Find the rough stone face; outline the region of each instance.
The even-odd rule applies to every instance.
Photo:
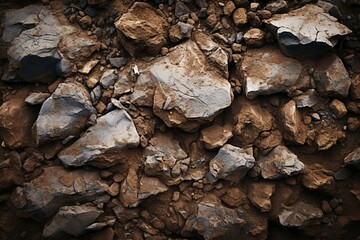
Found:
[[[169,37],[171,42],[177,43],[184,39],[187,39],[191,37],[192,29],[193,31],[194,27],[193,25],[181,22],[178,22],[178,23],[172,26],[169,31]]]
[[[296,103],[296,106],[297,108],[312,107],[318,103],[320,99],[319,100],[319,95],[316,91],[315,89],[309,89],[300,95],[293,97],[293,99]]]
[[[83,85],[75,82],[66,82],[60,84],[53,94],[43,104],[34,126],[36,134],[36,139],[38,144],[64,139],[70,136],[77,136],[83,130],[90,115],[96,111],[92,106],[89,94]]]
[[[49,93],[39,93],[35,92],[37,93],[33,93],[28,96],[25,100],[25,102],[31,105],[36,105],[41,104],[46,101],[46,99],[50,97],[52,95]]]
[[[315,140],[315,142],[318,148],[318,150],[327,150],[334,146],[337,142],[337,141],[345,138],[345,132],[341,130],[337,130],[335,129],[331,132],[326,131],[322,133],[320,132],[317,136]]]
[[[0,107],[0,140],[5,142],[5,145],[11,148],[16,148],[34,146],[32,138],[31,127],[36,119],[36,111],[33,110],[32,107],[26,104],[23,99],[13,98],[4,102]]]
[[[212,126],[205,128],[201,130],[201,135],[200,140],[204,142],[207,149],[213,149],[218,148],[224,146],[224,145],[233,135],[232,131],[231,126],[212,125]]]
[[[360,99],[360,74],[356,74],[358,75],[354,75],[351,80],[350,93],[350,97],[355,100],[356,100]]]
[[[262,47],[265,43],[265,33],[261,30],[257,28],[252,28],[245,33],[244,36],[245,43],[249,46],[254,47]]]
[[[210,169],[208,175],[211,181],[212,177],[215,181],[220,178],[232,181],[237,182],[246,175],[247,171],[251,169],[254,165],[255,161],[254,157],[246,153],[244,149],[233,146],[228,143],[221,148],[216,156],[210,161],[209,167]]]
[[[280,121],[282,122],[285,132],[284,137],[286,140],[300,144],[304,144],[306,139],[306,128],[303,122],[299,111],[297,110],[295,101],[291,100],[283,106],[280,110]]]
[[[299,161],[297,156],[284,146],[276,146],[267,156],[261,156],[258,161],[259,166],[261,170],[261,174],[263,178],[268,179],[276,179],[280,178],[294,175],[302,172],[304,168],[304,164],[300,161]]]
[[[267,4],[265,8],[265,9],[270,11],[273,14],[280,13],[284,13],[288,11],[288,5],[286,1],[284,0],[277,0],[277,1],[270,3]]]
[[[50,167],[44,168],[44,172],[37,178],[28,183],[24,183],[21,187],[17,187],[11,196],[11,202],[14,207],[16,213],[21,216],[28,217],[32,217],[35,219],[41,219],[50,217],[58,211],[61,206],[72,205],[78,202],[81,203],[92,201],[106,193],[108,186],[105,182],[102,181],[98,173],[89,171],[79,170],[75,170],[69,171],[59,166]]]
[[[312,4],[307,4],[301,8],[293,10],[286,14],[276,14],[271,18],[265,21],[276,33],[277,39],[281,49],[285,54],[292,57],[299,56],[311,57],[316,58],[321,56],[328,52],[335,46],[337,42],[333,37],[345,35],[351,33],[351,30],[345,26],[337,22],[336,18],[331,16],[320,7]]]
[[[241,67],[244,74],[245,94],[249,99],[253,99],[257,96],[262,95],[266,95],[286,91],[295,85],[299,79],[303,68],[301,64],[295,59],[289,58],[283,55],[278,49],[271,47],[265,47],[260,49],[253,49],[246,51]]]
[[[272,207],[271,202],[271,197],[275,190],[276,185],[272,183],[262,182],[256,182],[258,183],[253,183],[250,185],[250,189],[248,195],[249,198],[252,204],[261,210],[261,212],[268,212],[270,211]]]
[[[193,228],[197,232],[206,240],[219,238],[226,238],[231,231],[232,228],[236,227],[240,227],[246,222],[237,216],[237,211],[233,209],[227,208],[221,205],[220,200],[215,196],[211,195],[206,199],[202,200],[197,206],[197,210],[196,214],[189,217],[186,222],[185,226],[189,226],[191,232]]]
[[[105,89],[109,88],[109,87],[114,85],[115,81],[116,80],[118,79],[118,75],[116,74],[115,73],[113,69],[108,69],[110,70],[105,71],[102,76],[101,75],[100,82],[101,86]]]
[[[222,196],[221,200],[228,205],[232,207],[237,207],[246,203],[246,194],[241,191],[240,189],[236,188],[229,188],[231,189],[227,190],[226,194]]]
[[[334,99],[330,104],[329,106],[330,108],[338,119],[340,119],[344,117],[347,113],[347,110],[345,104],[337,99]]]
[[[334,189],[335,191],[335,181],[333,175],[335,174],[325,169],[322,165],[316,164],[315,165],[306,167],[302,179],[302,184],[306,187],[312,190],[320,190],[325,192],[329,192],[331,193]]]
[[[61,39],[59,43],[59,48],[62,53],[69,59],[78,61],[90,57],[92,53],[100,49],[100,44],[96,39],[96,37],[92,36],[87,36],[86,34],[82,33],[75,32],[70,34],[64,35]]]
[[[85,205],[73,206],[67,206],[61,207],[58,213],[54,217],[44,228],[43,233],[43,237],[47,238],[51,237],[55,237],[62,233],[66,233],[76,237],[81,235],[86,232],[86,228],[92,224],[103,212],[102,210],[98,210],[95,206],[89,205],[83,204]]]
[[[360,169],[360,148],[359,148],[355,150],[345,157],[344,161],[345,165],[351,165],[356,167]]]
[[[279,221],[281,225],[289,227],[304,227],[306,226],[320,224],[323,213],[321,209],[312,205],[302,202],[299,201],[293,205],[282,210],[282,211],[279,216]]]
[[[323,96],[344,97],[348,97],[349,89],[351,84],[351,80],[345,67],[343,63],[339,57],[334,54],[323,58],[318,62],[318,63],[313,74],[313,78],[315,81],[319,94]]]
[[[141,55],[146,52],[152,55],[156,55],[167,42],[167,32],[168,24],[165,18],[164,18],[152,9],[151,5],[147,3],[136,2],[127,13],[123,14],[119,20],[114,23],[118,31],[123,47],[128,51],[131,56],[136,56]]]
[[[246,8],[238,8],[238,9],[234,11],[233,16],[233,20],[235,24],[235,25],[240,26],[245,25],[248,21],[247,17],[247,13]]]
[[[116,164],[116,154],[128,148],[138,147],[139,141],[139,136],[131,117],[127,114],[125,110],[119,110],[117,109],[106,114],[99,118],[94,126],[90,127],[84,135],[69,147],[59,153],[58,157],[65,166],[81,166],[87,164],[94,165],[100,167]]]

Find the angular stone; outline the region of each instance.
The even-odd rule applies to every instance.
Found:
[[[190,38],[191,36],[192,31],[194,28],[194,26],[193,25],[181,22],[178,22],[178,23],[172,26],[169,31],[169,37],[171,42],[176,43],[180,42],[181,40]]]
[[[350,97],[355,100],[356,100],[360,99],[360,74],[356,74],[358,75],[354,75],[351,80],[350,93]]]
[[[262,177],[266,179],[276,179],[290,176],[298,174],[302,172],[304,168],[304,164],[300,161],[299,161],[297,156],[284,146],[276,146],[267,156],[261,156],[258,160],[258,164],[260,168]]]
[[[226,194],[221,197],[221,200],[228,205],[232,207],[237,207],[246,203],[246,194],[241,191],[240,189],[236,188],[231,188],[226,191]]]
[[[276,185],[272,183],[262,182],[256,182],[258,183],[253,183],[250,185],[250,189],[248,195],[249,198],[252,204],[261,210],[261,212],[268,212],[270,211],[272,207],[271,202],[271,197],[275,190]]]
[[[289,227],[303,227],[311,225],[316,225],[321,223],[321,218],[323,217],[323,213],[321,209],[312,205],[299,201],[293,205],[282,210],[282,211],[279,216],[279,221],[282,226]]]
[[[43,237],[47,238],[51,237],[55,237],[63,233],[66,233],[76,237],[81,235],[86,232],[86,228],[92,224],[103,212],[102,210],[98,210],[95,206],[85,204],[83,205],[67,206],[61,207],[58,213],[54,217],[44,228],[43,233]]]
[[[285,132],[284,137],[286,140],[300,144],[304,144],[306,139],[307,134],[307,130],[305,125],[303,122],[299,111],[297,110],[295,101],[291,100],[283,106],[280,110],[280,122],[282,122]]]
[[[231,127],[227,126],[223,126],[217,125],[216,124],[209,127],[202,129],[201,132],[200,140],[204,142],[207,149],[213,149],[222,147],[233,135]]]
[[[337,22],[336,18],[331,16],[322,8],[312,4],[308,4],[300,8],[293,10],[286,14],[276,14],[271,18],[265,21],[267,24],[271,25],[271,29],[275,29],[278,42],[282,51],[287,55],[293,57],[298,57],[302,56],[307,57],[318,58],[331,50],[336,45],[337,41],[334,37],[345,35],[351,33],[351,30],[345,26]]]
[[[356,167],[360,169],[360,148],[357,148],[345,157],[344,162],[345,165],[351,165]]]
[[[280,13],[284,13],[288,11],[288,6],[287,1],[283,0],[277,0],[271,3],[268,3],[265,8],[265,9],[270,11],[273,14]]]
[[[100,167],[103,167],[116,164],[118,158],[116,154],[120,153],[126,149],[137,147],[139,143],[139,136],[131,117],[125,112],[127,111],[116,109],[99,118],[94,126],[90,127],[84,135],[69,147],[59,153],[58,157],[65,166],[80,166],[88,164]]]
[[[332,111],[338,119],[340,119],[344,117],[347,113],[347,110],[345,104],[337,99],[334,99],[330,104],[329,106]]]
[[[176,17],[178,17],[178,18],[186,14],[189,14],[190,12],[189,8],[182,2],[180,1],[176,1],[175,8],[175,12],[174,12]]]
[[[246,96],[251,100],[260,95],[267,95],[280,92],[287,91],[297,83],[300,77],[303,68],[299,61],[285,56],[277,49],[273,47],[266,47],[259,49],[254,49],[248,50],[245,54],[241,67],[244,73],[245,91]]]
[[[58,166],[53,166],[51,167],[46,167],[40,176],[20,187],[17,187],[11,196],[11,202],[17,214],[24,217],[31,217],[35,219],[41,219],[50,217],[58,211],[60,207],[68,205],[73,205],[77,203],[83,203],[95,200],[107,193],[108,185],[104,182],[103,182],[97,172],[81,170],[66,170],[62,167]]]
[[[318,93],[323,96],[340,97],[347,97],[348,95],[351,83],[351,79],[350,79],[347,71],[343,63],[339,57],[335,54],[331,54],[331,55],[323,58],[318,61],[317,65],[313,74],[313,78],[316,84]]]
[[[247,13],[246,8],[238,8],[238,9],[234,11],[233,16],[233,20],[235,24],[235,25],[240,26],[241,26],[245,25],[248,21],[247,17]]]
[[[141,2],[135,2],[128,12],[124,14],[115,23],[115,27],[120,31],[118,31],[122,45],[132,57],[147,53],[154,55],[158,54],[163,46],[167,43],[167,32],[168,24],[165,18],[160,15],[154,10],[152,8],[150,4]]]
[[[210,179],[215,181],[221,178],[235,182],[239,182],[254,165],[255,161],[253,156],[246,153],[244,149],[233,146],[229,144],[225,144],[219,151],[217,155],[211,160],[209,166],[210,170],[208,175]]]
[[[113,69],[109,69],[104,72],[100,79],[100,83],[104,89],[110,88],[109,87],[114,85],[116,79],[117,81],[118,77],[118,76]]]
[[[322,165],[316,164],[311,166],[306,166],[302,179],[302,184],[309,189],[314,190],[318,190],[330,193],[334,191],[335,189],[335,181],[333,175],[335,174],[325,169]]]
[[[224,14],[224,15],[229,16],[231,15],[236,8],[236,7],[233,1],[228,1],[225,5],[223,10]]]
[[[256,48],[262,47],[265,43],[265,33],[261,30],[257,28],[252,28],[245,33],[244,36],[245,43],[249,46],[254,47],[258,47]]]
[[[25,99],[25,102],[31,105],[36,105],[41,104],[46,101],[46,99],[50,97],[52,95],[49,93],[39,93],[35,92],[31,94]]]
[[[52,95],[43,104],[37,119],[34,125],[34,129],[36,134],[36,140],[38,144],[65,139],[70,136],[78,136],[85,126],[88,119],[95,111],[91,103],[89,94],[84,86],[76,82],[66,82],[60,84]]]
[[[300,95],[293,97],[293,99],[296,103],[296,106],[297,108],[312,107],[318,103],[320,99],[318,94],[315,89],[309,89]]]
[[[337,142],[337,141],[345,138],[345,132],[341,130],[337,130],[335,129],[330,132],[329,131],[321,132],[318,134],[315,140],[315,142],[318,148],[318,150],[327,150],[334,146]]]

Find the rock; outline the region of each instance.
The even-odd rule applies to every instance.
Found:
[[[30,106],[24,102],[24,100],[17,97],[4,102],[0,107],[0,142],[4,141],[5,146],[12,148],[18,148],[32,146],[34,145],[32,135],[31,128],[36,119],[37,111]]]
[[[114,85],[116,79],[117,81],[118,77],[118,76],[113,69],[108,69],[110,70],[106,70],[102,75],[100,79],[100,83],[103,88],[105,89],[109,88],[109,87]]]
[[[160,193],[165,192],[168,190],[168,187],[158,179],[154,177],[152,177],[142,176],[140,180],[139,185],[138,199],[140,200],[148,198],[149,196],[156,195]]]
[[[228,1],[225,5],[223,11],[225,16],[231,16],[231,15],[236,8],[236,7],[233,1]]]
[[[358,74],[356,75],[351,78],[350,95],[351,99],[357,100],[360,99],[360,74]]]
[[[85,75],[89,74],[92,69],[98,64],[99,60],[97,59],[93,59],[89,61],[85,63],[85,64],[82,69],[79,70],[80,73],[85,74],[87,74]]]
[[[77,203],[83,203],[95,200],[107,193],[108,185],[104,182],[103,182],[97,172],[81,170],[66,170],[62,167],[58,166],[53,166],[51,167],[46,167],[40,176],[20,187],[17,187],[11,196],[11,202],[16,213],[20,216],[27,217],[31,217],[35,219],[42,219],[50,217],[58,211],[62,206],[73,205]]]
[[[46,101],[46,99],[50,97],[52,95],[49,93],[43,93],[33,92],[35,93],[31,93],[25,100],[25,102],[31,105],[36,105],[41,104]]]
[[[271,47],[266,47],[259,49],[251,49],[246,52],[241,67],[244,73],[245,91],[246,96],[251,100],[260,95],[267,95],[280,92],[287,91],[297,83],[300,78],[303,66],[295,59],[289,58],[283,55],[278,49]]]
[[[360,168],[360,148],[358,148],[356,149],[346,156],[344,160],[344,164],[347,165],[356,166],[354,167]]]
[[[147,53],[154,55],[158,54],[163,46],[167,43],[167,32],[168,24],[165,18],[164,18],[152,9],[151,5],[147,3],[135,2],[128,12],[124,14],[115,23],[115,27],[120,31],[118,31],[121,43],[128,53],[132,56],[138,56]]]
[[[335,46],[337,42],[334,37],[346,35],[352,32],[345,26],[337,22],[337,19],[331,16],[327,13],[322,8],[312,4],[308,4],[298,9],[293,10],[286,14],[276,14],[271,18],[264,22],[268,24],[275,30],[278,42],[283,53],[291,57],[301,57],[299,56],[317,58],[327,53]]]
[[[246,222],[237,216],[237,211],[233,209],[227,208],[221,205],[220,200],[216,196],[210,195],[205,199],[200,202],[197,206],[197,211],[195,215],[188,217],[185,224],[185,229],[188,225],[190,231],[195,230],[199,234],[206,240],[219,238],[224,239],[231,234],[231,229],[240,227]]]
[[[221,200],[225,203],[231,207],[237,207],[246,203],[246,194],[241,191],[240,189],[236,188],[231,188],[226,191],[226,194],[221,197]]]
[[[169,30],[169,37],[171,42],[176,43],[180,42],[181,40],[190,38],[191,36],[192,31],[194,28],[194,26],[193,25],[181,22],[178,22],[178,23],[172,26]]]
[[[210,161],[209,168],[210,168],[208,176],[214,182],[219,179],[224,179],[236,182],[240,181],[246,174],[254,165],[255,161],[254,157],[246,153],[244,149],[233,146],[229,144],[225,144],[219,151],[217,155]]]
[[[90,16],[86,15],[87,16],[82,17],[79,21],[80,26],[84,29],[86,29],[91,26],[92,22],[92,20]]]
[[[265,8],[265,9],[270,11],[272,14],[281,13],[286,13],[288,10],[288,3],[284,0],[277,0],[271,3],[268,3]]]
[[[115,197],[119,194],[120,190],[120,186],[119,183],[115,182],[112,184],[111,184],[109,188],[107,193],[111,196],[114,197]]]
[[[118,157],[116,157],[116,153],[120,153],[126,149],[137,147],[139,143],[139,137],[134,124],[130,116],[126,112],[125,110],[114,110],[99,118],[94,126],[90,127],[84,135],[69,147],[59,153],[58,156],[62,163],[66,166],[81,166],[87,164],[102,167],[112,165],[117,163]],[[112,152],[112,156],[107,154]],[[100,138],[102,142],[98,142]]]
[[[283,106],[280,110],[279,119],[282,123],[285,131],[284,137],[286,140],[300,144],[304,144],[306,139],[307,134],[307,130],[305,125],[302,121],[302,119],[299,111],[297,110],[295,101],[291,100]]]
[[[296,103],[296,107],[298,108],[311,107],[315,106],[319,101],[319,96],[315,89],[308,89],[300,95],[293,97],[293,99]]]
[[[337,141],[345,138],[345,132],[338,130],[333,129],[333,130],[329,132],[329,131],[320,132],[317,136],[315,142],[318,148],[318,150],[327,150],[329,149],[337,143]]]
[[[326,192],[331,193],[335,190],[335,181],[333,175],[335,174],[325,169],[322,165],[316,164],[311,166],[306,166],[302,179],[302,184],[309,189],[314,190],[318,190]]]
[[[358,130],[360,126],[360,122],[358,118],[354,117],[349,117],[347,120],[347,126],[349,131],[354,131]]]
[[[100,44],[97,40],[95,36],[88,36],[87,34],[83,33],[73,32],[75,33],[68,34],[62,37],[59,43],[59,50],[69,59],[78,61],[83,60],[85,60],[92,55],[92,53],[99,50],[100,48]]]
[[[109,61],[112,66],[116,68],[120,68],[124,66],[125,64],[126,66],[127,60],[123,57],[112,57],[114,58],[109,58]]]
[[[175,16],[178,18],[186,14],[189,14],[190,12],[189,8],[182,2],[180,1],[176,1],[175,8]]]
[[[78,136],[85,126],[88,119],[95,111],[91,103],[89,94],[83,85],[76,82],[66,82],[60,84],[52,95],[43,104],[37,119],[34,125],[34,129],[36,134],[36,140],[37,144],[43,144],[47,142],[55,141],[64,139],[71,135],[74,136]]]
[[[241,26],[245,25],[248,21],[247,17],[247,13],[246,8],[239,8],[235,10],[233,14],[233,20],[235,24],[235,25],[240,26]]]
[[[311,225],[315,225],[320,224],[323,213],[321,209],[312,205],[299,201],[293,205],[282,210],[282,211],[279,216],[279,221],[282,226],[289,227],[303,227]]]
[[[257,28],[253,28],[249,30],[244,34],[244,38],[246,45],[252,47],[258,47],[256,48],[262,47],[265,43],[265,33],[261,30]]]
[[[335,55],[334,53],[329,56],[323,58],[319,60],[317,65],[313,74],[313,78],[315,81],[319,94],[323,96],[340,97],[344,97],[344,98],[348,96],[349,90],[351,83],[351,79],[350,79],[346,69],[343,64],[340,58]]]
[[[275,190],[275,184],[266,182],[256,182],[258,183],[253,183],[250,185],[250,189],[248,195],[248,196],[250,200],[253,205],[261,210],[261,212],[268,212],[270,211],[272,207],[271,202],[271,197]]]
[[[43,233],[43,237],[47,238],[51,237],[55,237],[62,233],[66,233],[76,237],[81,235],[86,232],[86,227],[90,226],[103,212],[102,210],[98,210],[95,206],[89,205],[83,204],[85,205],[73,206],[67,206],[61,207],[59,211],[53,218],[44,228]]]
[[[345,104],[337,99],[334,99],[330,104],[329,106],[330,108],[337,118],[337,119],[341,119],[342,118],[347,114],[347,110]]]
[[[304,164],[300,161],[299,161],[297,156],[284,146],[276,146],[267,156],[262,156],[257,160],[261,172],[261,176],[265,179],[276,179],[284,177],[292,176],[303,172]]]
[[[2,192],[8,188],[22,184],[25,180],[25,177],[22,168],[21,156],[15,151],[11,151],[9,154],[8,158],[0,160],[0,191]]]
[[[106,5],[110,2],[107,0],[87,0],[87,3],[92,6],[101,7],[107,6]]]
[[[222,147],[233,135],[232,131],[231,126],[224,126],[216,125],[216,124],[209,127],[202,129],[201,132],[200,140],[204,142],[207,149],[213,149]]]

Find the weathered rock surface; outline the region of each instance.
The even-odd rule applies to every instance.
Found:
[[[221,200],[228,205],[232,207],[237,207],[245,203],[246,203],[246,194],[239,189],[237,188],[229,188],[231,189],[227,190],[226,194],[221,197]]]
[[[320,224],[323,213],[321,209],[312,205],[302,202],[301,203],[300,201],[289,207],[287,207],[283,210],[282,211],[279,216],[279,220],[280,224],[284,226],[295,227],[304,227],[306,226]]]
[[[48,224],[44,227],[43,236],[46,238],[59,236],[59,235],[64,233],[69,234],[76,237],[81,235],[86,232],[86,228],[92,224],[104,211],[97,209],[95,206],[83,204],[85,205],[73,206],[67,206],[61,207],[59,211]]]
[[[248,195],[249,198],[252,204],[261,210],[261,212],[268,212],[270,211],[272,207],[271,202],[271,197],[273,194],[275,190],[275,184],[266,182],[256,182],[258,183],[253,183],[250,185],[250,189]]]
[[[330,171],[325,169],[322,165],[316,164],[315,165],[306,167],[302,178],[302,184],[306,187],[312,190],[318,190],[331,193],[331,192],[335,190],[335,181],[333,175],[335,174]]]
[[[340,119],[344,117],[347,113],[347,110],[345,104],[337,99],[334,99],[330,104],[329,106],[332,111],[338,119]]]
[[[299,9],[293,10],[286,14],[276,14],[271,18],[265,21],[276,33],[277,39],[281,49],[286,55],[293,57],[297,57],[301,56],[317,58],[328,52],[335,46],[337,42],[334,37],[346,35],[352,31],[338,22],[336,18],[331,16],[320,7],[312,4],[308,4]]]
[[[39,93],[35,92],[37,93],[33,93],[28,96],[25,100],[25,102],[31,105],[36,105],[41,104],[46,101],[46,99],[50,97],[52,95],[49,93]]]
[[[83,85],[75,82],[66,82],[60,84],[53,94],[43,104],[35,124],[34,125],[36,135],[36,139],[38,144],[65,139],[70,136],[78,136],[85,126],[88,119],[92,113],[95,113],[95,109],[92,106],[89,94]]]
[[[360,148],[357,148],[348,155],[345,157],[344,161],[345,165],[350,165],[354,166],[358,168],[360,168]]]
[[[261,156],[258,161],[258,164],[261,170],[261,176],[266,179],[276,179],[291,176],[303,172],[304,164],[300,161],[299,161],[297,156],[284,146],[276,146],[267,156]]]
[[[127,13],[123,14],[119,20],[114,23],[118,31],[123,47],[128,51],[130,55],[135,56],[141,55],[145,52],[149,53],[154,55],[160,52],[161,48],[167,43],[167,32],[168,24],[165,18],[160,15],[154,10],[152,8],[150,4],[146,3],[136,2]]]
[[[81,166],[87,164],[103,167],[115,164],[117,159],[116,154],[128,148],[133,148],[138,146],[139,142],[139,136],[131,117],[127,113],[125,110],[120,110],[116,109],[99,118],[94,126],[90,127],[84,135],[69,147],[59,153],[58,157],[65,166]]]
[[[258,47],[256,48],[262,47],[265,43],[265,36],[266,38],[265,32],[260,29],[256,28],[252,28],[245,33],[244,36],[245,43],[249,46],[254,47]]]
[[[89,171],[78,170],[69,171],[60,166],[44,167],[44,172],[37,178],[16,188],[11,197],[11,202],[17,214],[26,217],[32,217],[35,219],[41,219],[50,217],[58,211],[60,207],[77,203],[82,203],[92,201],[105,194],[108,188],[108,185],[102,181],[98,173]]]
[[[286,91],[295,85],[299,79],[303,68],[299,61],[285,56],[277,49],[273,47],[266,47],[259,49],[251,49],[246,52],[241,66],[244,76],[245,93],[248,98],[252,99],[260,95],[266,95]]]
[[[176,23],[178,24],[172,26],[169,31],[169,37],[171,42],[177,43],[184,39],[187,39],[191,37],[192,29],[193,31],[194,27],[193,25],[181,22]]]
[[[209,168],[210,168],[209,172],[208,177],[211,181],[215,181],[221,178],[232,181],[237,182],[246,175],[247,171],[249,171],[254,165],[255,161],[254,157],[246,153],[244,149],[230,145],[231,144],[226,144],[221,148],[216,156],[210,161]]]
[[[232,130],[232,126],[224,126],[216,125],[216,124],[209,127],[205,128],[201,130],[201,135],[200,140],[204,142],[207,149],[213,149],[222,147],[233,135]]]

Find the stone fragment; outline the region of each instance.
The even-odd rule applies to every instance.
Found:
[[[246,153],[244,149],[233,146],[229,144],[225,144],[219,151],[217,155],[211,160],[209,166],[210,170],[208,175],[211,181],[212,179],[214,182],[219,179],[224,179],[236,182],[240,181],[253,166],[254,166],[255,160],[253,156]]]
[[[67,206],[61,207],[59,211],[53,218],[44,228],[43,233],[43,237],[47,238],[51,237],[55,237],[63,233],[69,234],[76,237],[81,235],[86,232],[86,228],[92,224],[103,212],[102,210],[98,210],[95,206],[89,205],[84,204],[84,205]]]
[[[227,126],[223,126],[217,125],[216,124],[209,127],[202,129],[201,132],[200,140],[204,142],[207,149],[213,149],[222,147],[233,135],[231,127]]]
[[[135,2],[128,12],[124,14],[115,22],[115,26],[118,30],[120,39],[123,46],[131,56],[138,56],[147,53],[153,55],[158,54],[163,46],[167,43],[167,32],[168,24],[165,18],[160,15],[154,10],[152,8],[150,4],[142,2]]]
[[[108,69],[110,70],[106,70],[102,75],[100,79],[100,83],[103,88],[105,89],[109,88],[109,87],[114,85],[116,79],[117,81],[118,77],[118,76],[113,69]]]
[[[317,225],[321,223],[321,218],[323,217],[323,213],[321,209],[312,205],[299,201],[293,205],[289,207],[285,207],[282,211],[279,216],[279,221],[282,226],[289,227],[303,227],[313,225]]]
[[[272,47],[266,47],[259,49],[253,49],[246,51],[241,67],[244,73],[245,93],[248,98],[252,99],[260,95],[267,95],[280,92],[287,91],[296,84],[300,77],[303,68],[299,61],[285,56],[277,49]]]
[[[304,144],[306,139],[307,134],[307,130],[302,120],[300,113],[296,107],[296,105],[295,101],[291,100],[283,106],[280,110],[279,120],[282,122],[285,132],[284,137],[286,140],[300,144]]]
[[[223,11],[225,16],[231,16],[231,15],[236,8],[236,7],[233,1],[228,1],[225,5]]]
[[[261,210],[261,212],[268,212],[270,211],[272,207],[271,202],[271,197],[275,190],[275,184],[266,182],[255,182],[257,183],[253,183],[250,185],[250,189],[248,195],[248,196],[252,204]]]
[[[241,191],[240,189],[236,188],[231,188],[226,191],[226,194],[221,197],[221,200],[225,203],[231,207],[237,207],[246,203],[246,194]]]
[[[317,135],[315,142],[318,148],[318,150],[327,150],[334,146],[337,142],[337,141],[345,138],[345,132],[344,132],[340,130],[332,130],[331,132],[327,131],[321,132]]]
[[[190,12],[189,8],[182,2],[180,1],[176,1],[175,8],[175,16],[179,18],[180,17],[186,14],[189,14]]]
[[[206,19],[206,23],[210,28],[214,28],[218,22],[218,20],[216,14],[210,14]]]
[[[248,21],[247,17],[247,13],[246,8],[239,8],[235,10],[233,14],[233,20],[235,24],[235,25],[240,26],[241,26],[245,25]]]
[[[265,33],[261,30],[257,28],[253,28],[249,30],[244,34],[244,39],[247,46],[256,47],[258,48],[263,46],[265,43]]]
[[[84,135],[69,147],[59,153],[58,156],[62,163],[67,166],[81,166],[87,164],[103,167],[116,164],[118,159],[115,153],[120,153],[126,149],[137,147],[139,143],[139,136],[131,117],[125,112],[127,111],[116,109],[99,118],[94,126],[90,127]]]
[[[83,130],[90,115],[96,111],[92,106],[89,94],[84,86],[76,82],[66,82],[60,84],[53,94],[43,104],[37,119],[34,125],[36,136],[36,140],[39,145],[47,142],[61,140],[66,138],[69,136],[77,136]]]
[[[85,63],[85,64],[82,69],[79,70],[80,73],[85,74],[89,74],[92,69],[98,64],[99,60],[97,59],[93,59],[89,61]]]
[[[297,156],[284,146],[276,146],[267,156],[261,156],[257,162],[260,168],[261,176],[266,179],[276,179],[290,176],[298,174],[302,172],[304,168],[304,164],[299,160]]]
[[[360,169],[360,148],[358,148],[356,149],[346,156],[344,160],[345,165],[349,165],[354,166]]]
[[[92,201],[106,194],[108,187],[106,183],[102,181],[98,173],[99,172],[80,170],[66,170],[62,167],[58,166],[53,166],[51,167],[46,167],[41,175],[28,183],[24,183],[21,187],[17,187],[11,196],[11,202],[17,214],[24,217],[31,217],[35,219],[42,219],[50,217],[58,211],[60,207],[70,205]]]
[[[287,1],[283,0],[276,0],[276,1],[269,3],[266,5],[265,9],[270,11],[272,14],[281,13],[286,13],[288,10],[288,5]]]
[[[347,113],[347,110],[345,104],[337,99],[334,99],[330,104],[329,106],[332,111],[338,119],[340,119],[344,117]]]
[[[36,105],[41,104],[46,101],[45,100],[51,96],[51,94],[49,93],[43,93],[33,92],[35,93],[31,93],[25,100],[25,102],[31,105]]]
[[[293,99],[296,103],[296,107],[298,108],[311,107],[315,106],[319,101],[319,95],[316,91],[315,89],[308,89],[300,95],[293,97]]]
[[[330,171],[325,169],[322,165],[317,164],[310,166],[306,166],[302,179],[302,184],[309,189],[314,190],[318,190],[330,193],[334,191],[335,189],[335,181],[333,175],[335,174]]]
[[[350,93],[350,97],[355,100],[356,100],[360,99],[360,74],[356,74],[358,75],[353,76],[351,79]]]
[[[59,43],[59,50],[69,59],[79,61],[84,59],[84,60],[91,56],[94,52],[99,50],[100,48],[100,44],[97,40],[95,36],[90,36],[86,35],[88,34],[75,32],[70,34],[64,35],[61,39]]]
[[[277,39],[283,53],[292,57],[298,57],[302,56],[307,57],[317,58],[327,53],[336,45],[337,41],[335,37],[349,34],[352,31],[345,26],[337,22],[336,18],[331,16],[322,8],[312,4],[308,4],[300,8],[293,10],[286,14],[276,14],[271,18],[265,21],[268,24],[275,30]]]
[[[120,187],[119,183],[115,182],[112,184],[111,184],[107,192],[110,196],[115,197],[119,194],[120,188]]]
[[[126,58],[122,57],[111,57],[113,58],[109,58],[109,61],[112,66],[116,68],[120,68],[124,66],[124,64],[125,66],[127,62]]]
[[[190,38],[191,36],[192,31],[194,28],[194,26],[190,24],[181,22],[178,22],[178,23],[172,26],[169,30],[169,37],[171,42],[176,43],[180,42],[181,40]]]

